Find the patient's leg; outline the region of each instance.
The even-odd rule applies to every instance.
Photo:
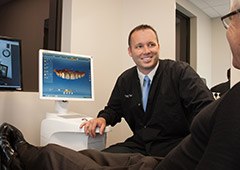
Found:
[[[58,145],[50,144],[44,147],[35,147],[31,145],[27,144],[22,144],[18,151],[21,160],[25,166],[26,169],[31,169],[40,170],[44,169],[49,170],[66,170],[92,169],[96,170],[101,169],[118,169],[125,170],[123,169],[136,170],[152,170],[157,165],[161,158],[156,158],[144,156],[140,154],[126,154],[106,153],[100,152],[96,150],[85,150],[78,152],[69,149]]]
[[[9,145],[4,145],[9,147],[13,153],[12,155],[17,155],[21,162],[24,166],[24,169],[45,170],[67,170],[92,169],[96,170],[101,169],[118,169],[125,170],[123,169],[136,170],[144,169],[145,170],[152,169],[158,164],[159,160],[155,158],[151,157],[144,156],[140,154],[128,154],[106,153],[95,150],[86,150],[78,152],[58,145],[52,144],[42,147],[37,147],[30,144],[25,140],[23,135],[20,130],[9,124],[5,123],[0,127],[1,131],[0,136],[5,139],[5,142]],[[1,150],[4,154],[7,150],[2,147]],[[16,161],[12,161],[11,166],[13,167]],[[11,159],[16,159],[15,157],[11,156]],[[1,157],[5,156],[3,153]]]
[[[90,162],[87,157],[84,156],[73,150],[58,146],[59,145],[50,144],[44,147],[37,147],[27,144],[23,144],[23,145],[19,147],[18,152],[20,159],[25,166],[26,169],[43,170],[41,169],[50,170],[60,170],[58,169],[65,170],[75,170],[83,169],[83,168],[88,166],[86,163],[88,162],[89,164],[89,168],[94,167],[98,168],[97,164],[95,164],[93,160],[90,164]]]

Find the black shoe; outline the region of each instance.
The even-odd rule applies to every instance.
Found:
[[[0,127],[0,148],[1,164],[1,168],[10,170],[12,169],[16,170],[18,169],[22,169],[22,165],[15,148],[17,148],[20,143],[26,142],[24,139],[22,134],[18,129],[11,125],[6,123],[3,123]]]
[[[6,166],[2,163],[1,159],[0,158],[1,163],[0,161],[0,170],[8,170]]]
[[[0,128],[0,134],[1,136],[5,136],[7,140],[8,140],[15,151],[17,151],[18,146],[22,143],[26,143],[25,139],[24,138],[22,133],[15,127],[7,123],[3,123]]]
[[[17,153],[14,151],[9,142],[6,138],[5,136],[0,136],[0,148],[1,164],[4,165],[2,166],[7,168],[10,167],[11,164],[14,158],[15,160]]]

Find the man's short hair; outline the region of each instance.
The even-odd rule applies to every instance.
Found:
[[[131,37],[133,33],[140,30],[144,30],[149,29],[153,31],[155,33],[157,41],[159,44],[158,37],[157,33],[155,29],[149,25],[145,24],[141,24],[143,25],[140,25],[134,28],[129,34],[128,39],[128,44],[130,48],[131,42]]]

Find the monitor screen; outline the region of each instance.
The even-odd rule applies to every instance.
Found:
[[[39,87],[40,99],[47,99],[59,101],[79,100],[82,101],[90,101],[94,100],[94,96],[93,85],[94,85],[93,78],[93,60],[91,56],[75,54],[68,53],[56,51],[44,50],[40,49],[39,52]]]
[[[22,73],[21,54],[21,41],[10,37],[6,37],[0,36],[0,90],[22,90]]]

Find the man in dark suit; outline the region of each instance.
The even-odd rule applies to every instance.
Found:
[[[100,111],[97,117],[81,125],[84,129],[86,134],[94,137],[96,127],[100,128],[102,134],[107,124],[113,126],[120,122],[122,117],[125,119],[134,135],[130,137],[125,141],[111,146],[102,151],[108,152],[125,153],[141,153],[145,155],[164,156],[182,140],[186,136],[189,134],[189,127],[194,116],[203,108],[214,100],[212,94],[195,71],[186,63],[169,60],[163,60],[159,59],[160,46],[156,31],[150,25],[139,25],[130,32],[128,42],[129,47],[128,51],[136,65],[122,73],[118,78],[107,105],[104,110]],[[146,105],[144,107],[144,92],[141,91],[144,89],[144,77],[148,75],[150,89]]]

